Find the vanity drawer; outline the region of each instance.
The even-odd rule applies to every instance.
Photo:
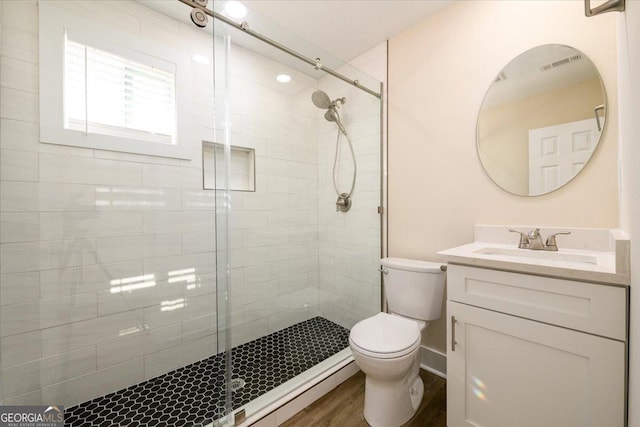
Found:
[[[447,291],[449,300],[463,303],[517,316],[624,341],[626,340],[626,319],[627,305],[625,288],[582,282],[449,264],[447,274]]]

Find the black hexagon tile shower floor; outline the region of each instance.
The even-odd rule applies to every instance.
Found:
[[[205,426],[223,412],[225,396],[224,387],[225,360],[223,354],[218,354],[144,382],[90,401],[68,408],[65,412],[65,425],[74,426]],[[321,317],[315,317],[232,349],[232,383],[233,409],[237,409],[340,351],[348,346],[349,330]]]

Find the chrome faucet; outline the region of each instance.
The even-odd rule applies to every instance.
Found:
[[[507,231],[518,233],[520,234],[520,240],[518,248],[523,249],[537,250],[554,251],[558,251],[558,248],[556,238],[557,235],[568,235],[572,233],[568,232],[560,232],[550,235],[547,239],[545,243],[543,243],[539,228],[535,228],[528,233],[524,233],[517,230],[510,229]]]

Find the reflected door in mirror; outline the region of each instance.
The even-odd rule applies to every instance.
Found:
[[[529,195],[535,195],[544,194],[554,190],[578,174],[591,156],[595,148],[600,135],[595,118],[535,129],[529,130]]]

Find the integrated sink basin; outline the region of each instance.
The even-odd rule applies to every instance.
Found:
[[[561,250],[556,252],[554,251],[529,250],[525,249],[497,247],[493,246],[494,247],[482,247],[472,252],[475,253],[485,255],[495,255],[522,258],[528,258],[549,260],[596,265],[598,264],[598,257],[593,255],[588,255],[564,252]]]

